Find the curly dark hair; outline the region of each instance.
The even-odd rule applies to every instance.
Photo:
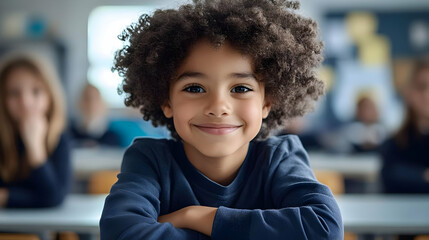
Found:
[[[112,71],[116,70],[123,79],[122,85],[118,89],[119,94],[126,92],[125,105],[139,108],[145,121],[151,120],[154,126],[165,125],[171,132],[172,138],[179,139],[172,120],[165,117],[160,106],[169,99],[169,84],[173,79],[178,68],[189,53],[189,49],[198,41],[204,38],[210,40],[214,47],[218,47],[227,42],[240,52],[252,58],[256,75],[263,77],[257,80],[264,82],[266,94],[271,101],[272,106],[269,116],[264,120],[258,137],[264,138],[290,118],[303,115],[313,108],[314,102],[324,93],[324,84],[316,76],[316,68],[321,64],[323,43],[318,39],[316,22],[293,12],[300,7],[298,2],[282,0],[194,0],[192,4],[183,5],[178,9],[156,10],[152,16],[145,14],[140,17],[138,22],[133,24],[123,31],[119,38],[130,43],[116,52],[115,61]]]

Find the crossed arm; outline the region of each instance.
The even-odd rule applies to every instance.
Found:
[[[107,198],[100,223],[101,239],[201,239],[202,234],[209,236],[213,239],[282,239],[286,236],[292,239],[342,239],[342,225],[340,212],[332,195],[328,189],[314,180],[307,178],[308,172],[295,171],[293,162],[288,163],[288,169],[278,169],[272,180],[271,198],[273,202],[273,209],[239,209],[220,206],[219,208],[203,206],[186,206],[176,211],[160,216],[161,208],[159,171],[155,169],[156,163],[152,162],[146,163],[144,168],[138,168],[133,164],[127,165],[127,155],[124,159],[123,169],[118,181],[113,187],[110,194]],[[140,167],[142,158],[141,154],[139,158],[130,156],[130,159],[138,159]],[[305,171],[312,171],[307,167]],[[297,160],[297,165],[301,164]]]
[[[176,211],[159,217],[158,220],[160,223],[164,223],[168,222],[172,224],[177,228],[185,228],[193,230],[204,234],[211,237],[213,223],[218,208],[202,206],[189,206]]]

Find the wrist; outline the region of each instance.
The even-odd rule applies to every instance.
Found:
[[[185,228],[188,228],[197,231],[206,235],[211,236],[212,228],[214,220],[217,210],[218,209],[213,207],[199,206],[189,206],[187,210],[185,217]]]
[[[46,162],[47,157],[47,153],[45,149],[44,148],[40,146],[41,147],[35,147],[27,149],[27,158],[29,162],[32,167],[36,168],[42,165]]]

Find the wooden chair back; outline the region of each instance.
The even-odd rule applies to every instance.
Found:
[[[316,177],[318,181],[325,185],[329,187],[334,195],[345,194],[344,179],[343,175],[337,172],[333,171],[321,170],[316,170],[318,171],[314,171]]]
[[[35,234],[31,234],[15,233],[0,233],[0,240],[40,240],[40,238]]]
[[[104,194],[109,193],[112,186],[117,180],[117,176],[119,172],[119,171],[114,170],[108,171],[109,170],[98,171],[93,173],[90,177],[88,183],[88,193],[93,194]]]

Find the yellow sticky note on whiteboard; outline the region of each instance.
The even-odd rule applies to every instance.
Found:
[[[382,36],[372,36],[361,42],[358,46],[358,52],[359,58],[362,63],[366,65],[377,65],[384,64],[388,63],[391,59],[390,48],[390,42],[386,37]]]
[[[330,91],[335,77],[335,75],[334,71],[331,67],[327,66],[323,66],[318,69],[318,78],[324,82],[325,84],[325,91],[328,92]]]
[[[361,42],[375,34],[378,26],[378,22],[376,16],[369,12],[353,12],[348,14],[346,18],[346,23],[347,29],[351,39],[357,44]]]

